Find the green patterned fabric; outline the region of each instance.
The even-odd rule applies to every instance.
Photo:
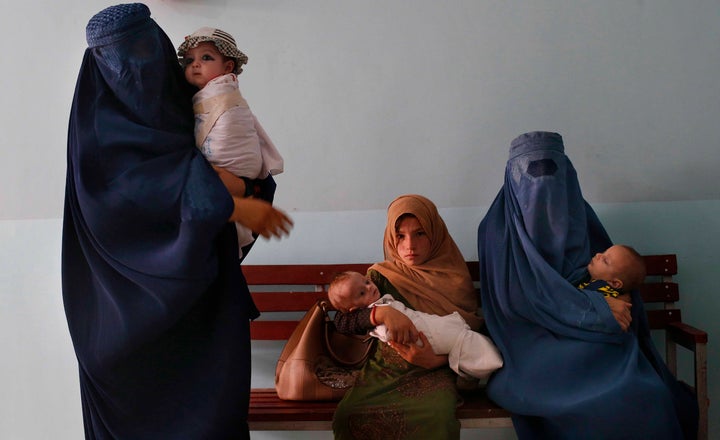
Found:
[[[339,403],[333,422],[333,430],[336,439],[360,439],[364,440],[381,439],[459,439],[460,423],[454,416],[459,399],[455,386],[456,376],[449,367],[428,370],[408,363],[386,344],[376,339],[374,352],[362,370],[354,386]],[[377,272],[371,271],[369,275],[383,294],[389,294],[401,301],[406,302],[389,282]]]

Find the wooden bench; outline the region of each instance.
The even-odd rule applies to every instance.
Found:
[[[315,265],[300,264],[296,265],[248,265],[243,267],[254,301],[264,316],[251,323],[251,339],[256,340],[287,340],[304,312],[310,308],[317,300],[326,298],[327,285],[336,273],[349,270],[365,273],[370,264],[329,264]],[[677,344],[688,349],[693,354],[694,374],[691,385],[696,391],[700,409],[699,439],[707,439],[708,418],[707,372],[706,353],[707,333],[682,322],[681,312],[674,303],[679,300],[679,289],[672,277],[678,273],[676,255],[645,255],[648,271],[648,276],[642,290],[651,330],[664,330],[666,345],[666,361],[671,371],[677,375]],[[301,402],[280,400],[272,387],[251,390],[249,414],[250,430],[329,430],[337,402]],[[483,391],[463,396],[465,402],[457,410],[456,414],[463,428],[511,427],[510,413],[489,400]],[[296,312],[297,318],[275,320],[271,316],[280,312]],[[477,262],[467,262],[476,283],[479,272]]]

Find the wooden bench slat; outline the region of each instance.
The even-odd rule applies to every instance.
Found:
[[[299,320],[284,320],[282,321],[255,321],[251,322],[251,338],[257,340],[287,340],[294,330],[299,322]],[[681,311],[678,309],[665,309],[661,310],[647,310],[649,329],[665,329],[669,324],[681,321]]]
[[[679,300],[679,289],[677,283],[669,282],[660,282],[656,283],[646,283],[642,285],[639,290],[644,302],[646,303],[665,302],[675,302]]]
[[[275,312],[296,311],[300,312],[309,310],[318,300],[327,299],[327,293],[323,291],[275,291],[271,292],[252,292],[252,296],[255,303],[259,310],[263,312]],[[640,290],[644,303],[673,302],[679,301],[679,289],[677,283],[667,282],[657,283],[647,283],[641,286]]]
[[[250,334],[252,340],[287,340],[298,325],[299,321],[252,321],[250,324]]]
[[[275,285],[328,284],[336,274],[341,271],[350,270],[365,273],[370,265],[369,263],[357,264],[348,263],[347,264],[274,265],[258,265],[242,266],[244,275],[249,285]]]
[[[332,421],[337,402],[326,402],[310,401],[306,402],[286,401],[279,399],[274,389],[267,388],[263,389],[253,389],[250,398],[250,409],[249,420],[256,422],[288,422],[317,421]],[[511,414],[506,410],[499,407],[487,397],[484,392],[477,392],[469,395],[463,395],[463,404],[457,408],[457,417],[461,419],[508,418]]]
[[[651,329],[663,329],[667,327],[670,323],[681,321],[681,311],[678,309],[664,309],[660,310],[647,310],[648,324]]]
[[[316,292],[302,291],[300,292],[252,292],[251,294],[254,301],[259,310],[263,312],[307,311],[320,299],[327,299],[327,292]]]
[[[676,255],[672,254],[665,254],[663,255],[647,255],[643,257],[645,261],[647,274],[649,276],[672,276],[677,274],[677,262]]]
[[[308,264],[286,265],[254,265],[242,266],[243,272],[249,285],[328,284],[337,272],[350,270],[365,273],[372,263],[346,263],[342,264]],[[677,274],[677,255],[669,254],[662,255],[648,255],[644,256],[648,276],[671,276]],[[467,265],[473,280],[477,281],[479,277],[479,261],[467,261]]]

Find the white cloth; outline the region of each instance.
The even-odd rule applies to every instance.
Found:
[[[238,176],[254,179],[282,173],[284,169],[284,160],[267,133],[253,114],[238,87],[237,77],[233,74],[226,74],[212,80],[201,90],[192,97],[195,115],[195,130],[196,144],[212,164],[226,169]]]
[[[195,131],[196,145],[211,164],[225,169],[237,176],[252,179],[265,178],[269,175],[275,175],[283,172],[284,160],[269,137],[252,112],[240,92],[236,75],[231,73],[216,78],[208,82],[206,86],[192,97],[195,116]],[[249,228],[236,223],[239,247],[243,247],[255,241]]]
[[[502,367],[503,363],[502,357],[497,348],[489,338],[477,332],[473,331],[457,312],[448,315],[442,316],[416,311],[407,307],[401,302],[396,300],[390,295],[385,295],[369,306],[376,307],[390,306],[406,315],[415,325],[418,330],[424,333],[430,343],[435,354],[440,355],[448,355],[450,368],[463,378],[473,377],[479,379],[485,379],[493,372]],[[383,325],[379,325],[369,333],[384,342],[388,342],[387,328]]]

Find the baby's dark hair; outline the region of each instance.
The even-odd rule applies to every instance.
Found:
[[[341,283],[346,281],[350,277],[353,272],[349,271],[344,271],[335,274],[331,280],[328,286],[328,298],[330,302],[334,309],[340,310],[340,305],[336,302],[336,298],[334,298],[331,294],[337,286]]]
[[[623,282],[623,286],[622,290],[626,292],[639,288],[642,283],[643,283],[646,276],[646,267],[644,259],[634,248],[626,245],[617,245],[627,251],[630,257],[628,265],[620,270],[620,276]]]

